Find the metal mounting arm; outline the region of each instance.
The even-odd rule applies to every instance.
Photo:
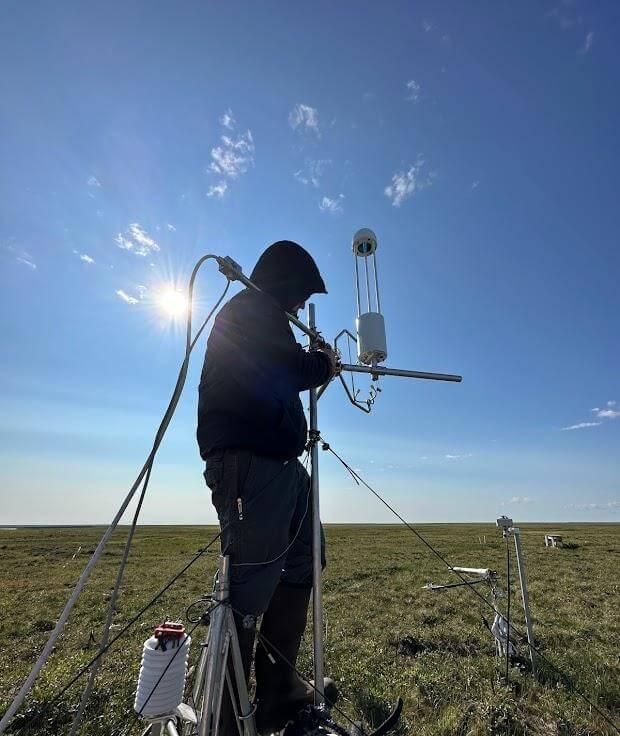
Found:
[[[391,368],[377,365],[373,366],[367,366],[355,364],[342,364],[342,370],[357,373],[364,373],[372,375],[373,377],[386,376],[392,376],[453,382],[462,382],[462,376],[456,375],[404,370]]]
[[[371,375],[373,381],[377,381],[380,376],[392,376],[452,382],[461,382],[463,377],[456,375],[403,370],[390,368],[376,364],[368,366],[360,364],[343,363],[338,376],[349,400],[353,405],[366,413],[370,413],[371,407],[376,397],[376,392],[381,389],[371,389],[371,396],[364,401],[358,400],[358,393],[355,389],[354,373],[365,373]],[[357,339],[348,329],[343,329],[334,340],[334,348],[338,349],[338,342],[343,336],[357,343]],[[343,370],[352,373],[352,391],[348,386],[342,375]],[[318,398],[322,396],[329,384],[328,382],[319,389]],[[351,358],[349,349],[349,359]]]

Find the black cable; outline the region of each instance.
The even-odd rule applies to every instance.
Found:
[[[144,613],[155,604],[160,597],[219,539],[232,522],[230,522],[221,528],[219,533],[186,564],[149,603],[144,606],[108,643],[103,649],[84,666],[77,673],[46,705],[43,709],[20,727],[16,734],[20,734],[24,728],[35,722],[48,712],[51,707],[77,680],[81,678],[86,671],[107,652],[116,641],[123,636]],[[276,474],[261,488],[248,504],[246,508],[251,508],[269,486],[273,482],[280,476],[286,466],[284,463]]]
[[[336,453],[330,445],[324,442],[322,438],[321,439],[324,445],[339,461],[351,475],[355,481],[357,485],[362,484],[402,522],[423,544],[455,574],[461,579],[462,583],[472,590],[488,606],[488,602],[484,596],[478,592],[470,581],[465,578],[463,574],[453,568],[447,560],[413,527],[386,501],[367,483],[357,473],[341,456]]]
[[[423,587],[433,590],[441,590],[462,587],[466,585],[475,585],[487,583],[487,579],[480,579],[478,580],[469,580],[465,583],[455,583],[440,585],[436,587],[431,583]]]
[[[227,525],[220,532],[185,565],[143,608],[138,611],[130,621],[108,642],[106,646],[85,665],[81,668],[75,676],[60,690],[54,696],[44,707],[41,711],[34,715],[20,727],[16,733],[16,736],[22,732],[24,728],[31,725],[45,715],[48,711],[90,668],[97,661],[112,647],[114,643],[124,635],[142,616],[146,611],[150,609],[169,588],[220,538]]]
[[[325,449],[329,450],[339,461],[351,475],[358,485],[362,484],[402,522],[433,554],[445,564],[447,568],[459,577],[476,596],[495,611],[495,607],[468,581],[456,570],[449,563],[439,552],[386,501],[352,468],[321,438]],[[554,672],[558,674],[568,689],[578,695],[609,725],[620,735],[620,729],[608,715],[600,708],[581,690],[576,686],[569,676],[561,670],[550,660],[532,643],[530,647]],[[525,634],[513,626],[515,633],[521,638],[525,638]]]
[[[123,736],[127,736],[131,731],[134,726],[139,719],[144,709],[175,659],[183,647],[180,645],[172,656],[148,695],[140,710],[135,712],[133,720],[125,731]],[[201,623],[201,620],[198,620],[186,634],[189,638],[197,628]],[[219,601],[211,607],[207,613],[211,613],[218,607],[222,605],[223,601]]]
[[[260,643],[265,647],[268,652],[270,648],[306,685],[307,685],[315,692],[319,694],[322,698],[325,698],[324,693],[302,674],[291,661],[284,656],[281,651],[264,636],[257,627],[256,635]],[[360,726],[347,715],[344,711],[334,704],[330,706],[341,715],[363,736],[367,736]],[[231,610],[239,616],[243,616],[242,613],[231,606]]]
[[[309,509],[311,493],[311,485],[309,483],[307,493],[305,510],[295,533],[281,553],[269,560],[262,561],[235,563],[231,562],[231,567],[248,567],[264,566],[272,564],[285,556],[292,547],[300,534]],[[309,456],[309,452],[307,449],[305,459],[302,463],[306,468]],[[248,503],[248,508],[251,507],[251,503]],[[256,497],[250,501],[255,501]]]

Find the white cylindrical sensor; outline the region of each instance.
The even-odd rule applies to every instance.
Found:
[[[184,633],[175,641],[168,640],[167,645],[162,649],[160,640],[155,636],[150,637],[144,644],[143,654],[134,706],[135,711],[145,718],[155,718],[174,714],[175,710],[182,702],[187,670],[187,663],[191,638]]]
[[[387,347],[385,327],[385,322],[382,314],[375,312],[367,312],[359,316],[356,321],[358,348],[358,358],[361,363],[368,365],[385,361],[387,357]]]

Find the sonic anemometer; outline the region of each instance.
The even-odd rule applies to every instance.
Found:
[[[358,359],[361,364],[372,366],[385,361],[388,356],[384,317],[381,312],[376,258],[377,240],[373,230],[364,228],[356,232],[352,246],[355,264],[357,313],[356,322],[357,344],[357,351]],[[360,262],[363,263],[363,269],[365,276],[360,289]],[[374,284],[374,292],[371,286],[371,271]],[[365,290],[365,299],[362,299],[362,294]],[[365,312],[362,306],[365,301]]]

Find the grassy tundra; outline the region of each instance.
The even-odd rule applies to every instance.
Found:
[[[426,582],[450,582],[451,574],[404,527],[336,525],[327,527],[329,562],[325,577],[326,639],[326,670],[338,680],[342,695],[339,705],[351,716],[369,725],[378,724],[400,694],[406,703],[400,732],[425,736],[483,734],[608,734],[614,731],[550,670],[543,669],[540,684],[513,668],[509,688],[499,682],[493,642],[481,619],[489,613],[467,588],[432,593],[421,588]],[[545,525],[526,524],[521,526],[535,635],[543,652],[572,678],[575,684],[618,722],[620,718],[620,525]],[[101,527],[0,530],[0,635],[0,709],[3,713],[40,651],[79,574],[102,533]],[[185,618],[186,607],[210,589],[217,553],[214,549],[193,566],[109,653],[100,672],[81,735],[123,734],[130,721],[142,642],[164,617]],[[115,534],[73,613],[58,645],[10,732],[15,733],[97,650],[90,633],[99,636],[127,528]],[[115,620],[118,629],[214,535],[214,527],[142,527],[137,532]],[[438,525],[420,525],[421,532],[454,565],[491,567],[500,573],[500,586],[505,590],[506,548],[498,530],[490,525]],[[81,692],[79,683],[30,728],[23,728],[19,733],[66,734]],[[544,549],[543,532],[559,530],[572,545],[568,549]],[[513,553],[513,624],[524,628]],[[301,657],[301,670],[311,673],[311,641],[308,633]]]

